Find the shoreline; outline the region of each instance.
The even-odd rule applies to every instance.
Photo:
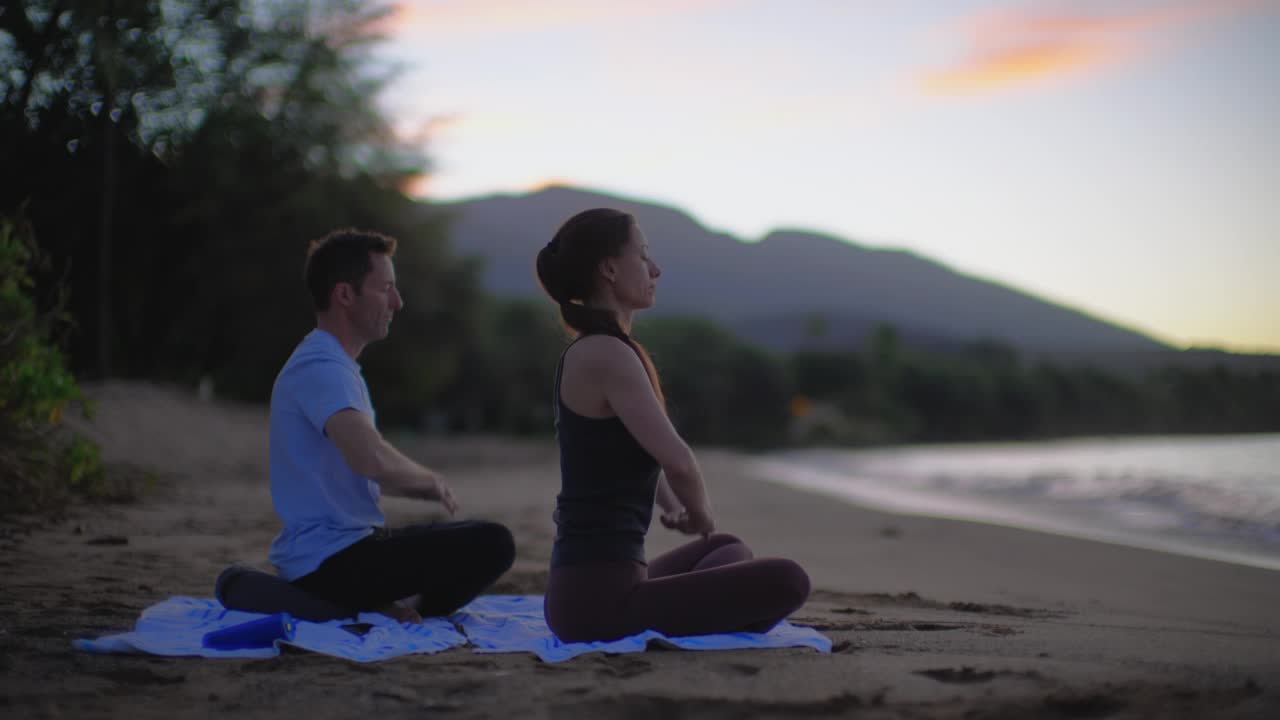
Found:
[[[1173,537],[1161,537],[1159,533],[1145,535],[1137,531],[1089,526],[1056,520],[1048,516],[963,496],[952,496],[911,489],[878,487],[875,482],[831,471],[796,465],[773,459],[757,460],[756,476],[762,480],[828,497],[861,509],[893,515],[923,517],[972,523],[1125,547],[1280,572],[1280,555],[1265,555],[1261,551],[1237,550],[1199,545]]]
[[[1280,433],[1247,434],[1111,436],[1023,441],[922,444],[868,448],[815,447],[783,450],[760,457],[759,467],[764,478],[811,490],[863,507],[892,513],[959,519],[1280,571],[1280,478],[1275,463],[1280,460]]]

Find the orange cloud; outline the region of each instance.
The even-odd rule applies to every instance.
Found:
[[[402,193],[410,197],[417,198],[423,198],[429,196],[432,183],[432,177],[426,174],[422,174],[409,179],[400,189]]]
[[[1261,4],[1260,0],[1186,0],[1181,3],[1124,14],[1069,14],[1027,10],[987,13],[965,19],[962,29],[970,35],[972,50],[967,57],[953,66],[929,72],[920,79],[921,88],[932,94],[964,94],[1002,89],[1052,78],[1098,70],[1149,53],[1156,47],[1155,33],[1188,27],[1209,18],[1243,10]]]
[[[489,34],[517,31],[538,30],[573,24],[607,20],[633,20],[640,17],[687,12],[725,3],[731,0],[655,0],[613,3],[594,0],[402,0],[395,5],[383,28],[390,34],[428,34],[455,37],[462,35]]]
[[[535,175],[525,178],[517,178],[505,181],[486,181],[484,189],[469,188],[460,195],[466,197],[480,194],[499,193],[523,194],[537,192],[555,187],[591,186],[591,182],[572,179],[564,176],[542,175]],[[420,175],[410,179],[402,186],[401,191],[408,196],[416,198],[439,197],[438,187],[441,183],[439,178],[427,175]],[[449,197],[459,197],[455,192]]]
[[[1052,76],[1060,76],[1105,64],[1121,55],[1120,48],[1101,44],[1069,43],[1042,43],[1023,47],[1017,47],[987,52],[980,60],[959,67],[934,73],[925,78],[923,84],[927,91],[937,94],[968,93],[999,89]]]

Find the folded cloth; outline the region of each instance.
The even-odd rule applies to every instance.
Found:
[[[353,620],[332,620],[320,623],[297,620],[293,640],[277,640],[272,647],[219,650],[204,647],[202,641],[206,633],[262,618],[263,614],[228,610],[215,600],[174,597],[145,609],[132,632],[92,639],[76,639],[72,644],[78,650],[94,653],[142,653],[170,656],[265,658],[279,655],[283,644],[359,662],[369,662],[407,654],[434,653],[465,644],[466,640],[446,618],[427,618],[420,624],[401,623],[377,613],[361,613]]]
[[[691,650],[716,650],[753,648],[810,647],[822,653],[830,653],[832,641],[812,628],[793,625],[784,621],[766,633],[739,632],[679,637],[669,637],[651,630],[610,642],[564,643],[557,639],[546,624],[543,613],[543,596],[488,595],[477,598],[452,616],[451,620],[461,628],[480,653],[532,652],[545,662],[559,662],[585,653],[602,652],[613,654],[644,651],[651,641],[665,646]]]

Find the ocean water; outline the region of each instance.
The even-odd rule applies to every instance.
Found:
[[[1280,570],[1280,434],[1224,436],[1167,436],[1114,439],[1077,439],[1047,442],[912,446],[868,450],[806,449],[773,454],[756,460],[762,476],[777,482],[843,499],[854,504],[892,512],[986,522]]]

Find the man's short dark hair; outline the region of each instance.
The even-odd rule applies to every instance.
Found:
[[[338,283],[347,282],[359,293],[365,278],[372,270],[371,253],[394,256],[397,245],[397,239],[375,232],[347,228],[336,230],[310,242],[304,269],[305,280],[316,312],[328,309],[332,292]]]

